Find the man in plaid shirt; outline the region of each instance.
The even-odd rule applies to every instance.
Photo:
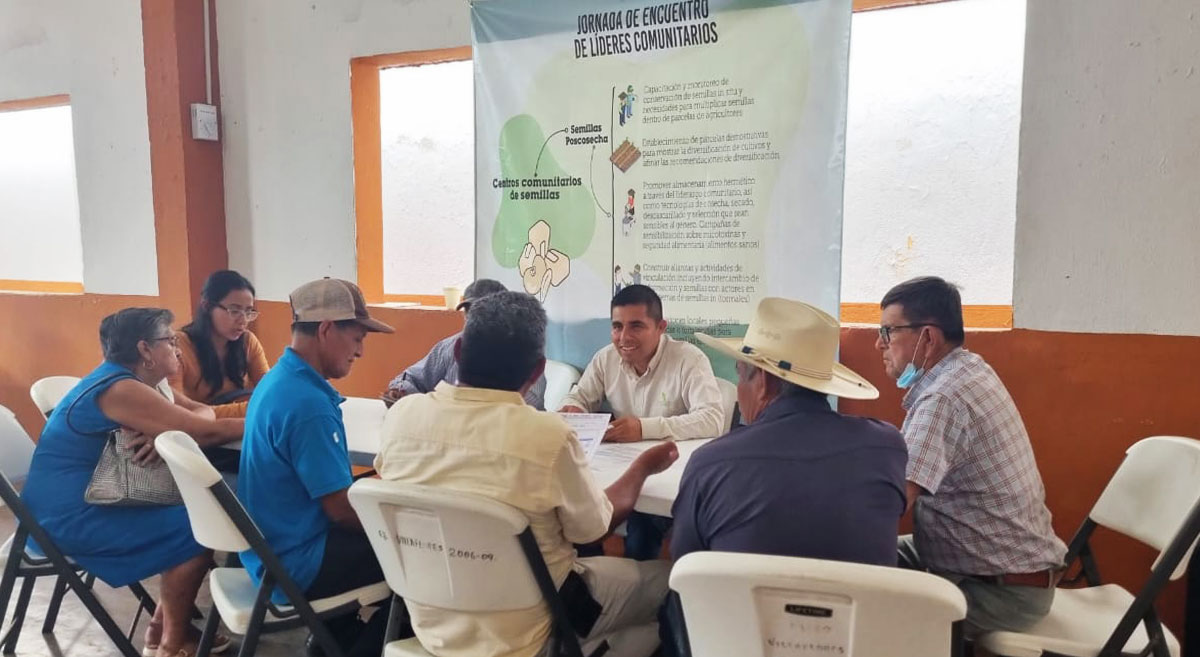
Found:
[[[995,372],[981,357],[962,348],[964,336],[960,295],[956,287],[937,277],[921,277],[896,285],[883,298],[878,342],[887,374],[908,390],[903,400],[906,415],[902,430],[910,454],[906,473],[908,506],[914,509],[914,536],[900,537],[900,566],[929,570],[952,581],[962,590],[968,602],[967,637],[994,630],[1018,631],[1030,628],[1049,611],[1066,548],[1054,533],[1042,483],[1026,430],[1013,401]]]

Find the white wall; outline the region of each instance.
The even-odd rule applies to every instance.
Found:
[[[1200,277],[1200,41],[1200,6],[1193,0],[1060,0],[1029,3],[1016,241],[1015,326],[1042,330],[1200,335],[1200,309],[1195,290]]]
[[[71,115],[70,106],[56,106],[0,113],[0,237],[0,279],[69,282],[82,282],[83,266]]]
[[[961,0],[954,2],[858,13],[853,16],[849,81],[842,294],[842,302],[877,302],[892,285],[917,275],[935,274],[960,284],[965,304],[1010,304],[1012,299],[1015,207],[1025,0]]]
[[[464,61],[391,68],[380,70],[380,109],[384,292],[391,294],[442,294],[446,286],[464,287],[474,277],[475,202],[473,62]]]
[[[252,278],[262,299],[283,300],[300,283],[325,275],[356,279],[352,136],[349,75],[351,57],[468,45],[470,41],[468,3],[460,1],[310,0],[303,2],[247,2],[243,0],[217,0],[228,245],[231,266]]]
[[[83,256],[83,280],[86,292],[155,295],[158,289],[140,0],[107,0],[101,3],[84,0],[6,0],[0,7],[0,101],[64,94],[71,95],[75,156]]]

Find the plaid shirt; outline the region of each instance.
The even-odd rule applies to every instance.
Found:
[[[902,404],[907,412],[902,429],[909,451],[907,478],[930,494],[918,497],[914,519],[914,540],[922,561],[934,572],[970,575],[992,575],[1036,572],[1061,566],[1067,548],[1052,530],[1050,513],[1045,504],[1045,492],[1025,427],[1012,399],[992,368],[979,356],[960,348],[951,352],[927,372],[906,395]]]
[[[395,377],[389,384],[389,388],[398,389],[407,394],[419,394],[432,392],[442,380],[452,384],[458,383],[458,365],[454,358],[454,344],[461,335],[461,331],[444,339],[434,345],[426,356]],[[527,404],[539,410],[544,410],[544,395],[548,383],[544,374],[528,391],[524,397]]]

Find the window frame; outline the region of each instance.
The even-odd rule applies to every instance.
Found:
[[[382,158],[379,73],[381,69],[408,66],[415,66],[471,60],[473,54],[470,45],[442,49],[403,52],[354,58],[350,62],[350,76],[353,135],[353,159],[355,198],[356,254],[358,283],[368,303],[377,304],[401,302],[432,306],[444,306],[443,295],[404,294],[386,293],[384,287],[382,171]]]

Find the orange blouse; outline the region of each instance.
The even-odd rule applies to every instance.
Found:
[[[180,355],[180,372],[169,379],[171,387],[181,391],[185,395],[195,401],[205,403],[218,396],[238,389],[228,377],[224,378],[222,388],[213,391],[204,379],[195,347],[187,333],[177,332]],[[245,343],[247,368],[246,377],[243,388],[250,389],[254,387],[270,368],[263,346],[252,332],[247,331]],[[212,407],[218,418],[245,418],[248,401],[241,401]]]

